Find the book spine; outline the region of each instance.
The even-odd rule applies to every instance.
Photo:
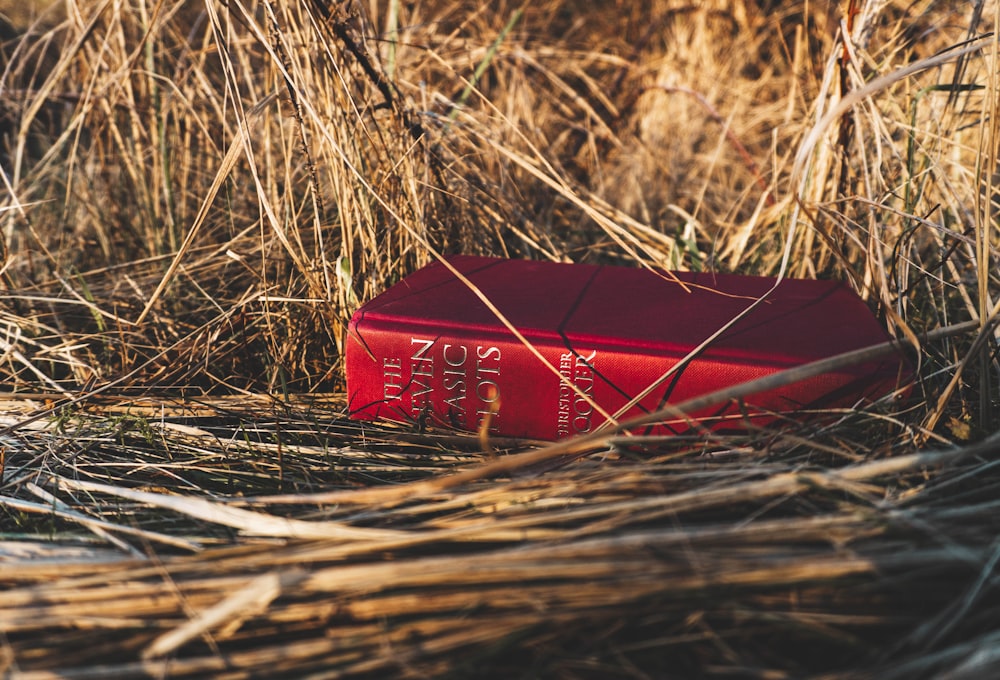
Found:
[[[484,427],[494,435],[553,440],[591,432],[607,421],[677,362],[675,357],[633,352],[612,347],[533,339],[534,352],[517,340],[501,333],[453,331],[443,335],[431,327],[369,318],[362,323],[352,321],[346,353],[349,403],[352,416],[361,419],[386,419],[398,422],[455,428],[475,432]],[[655,410],[673,385],[659,387],[619,416],[626,417]],[[748,371],[736,365],[707,371],[708,376],[717,375],[726,380],[757,377],[759,371]]]
[[[422,426],[438,426],[475,432],[484,426],[491,434],[551,441],[594,431],[612,416],[618,420],[655,411],[668,402],[674,403],[768,375],[786,366],[699,357],[663,380],[679,358],[642,348],[627,350],[619,345],[528,338],[549,366],[521,342],[502,332],[454,330],[444,334],[426,325],[368,317],[362,323],[352,319],[346,351],[349,407],[352,417],[367,420],[385,419]],[[876,363],[840,373],[831,373],[754,396],[742,404],[730,404],[663,423],[643,432],[649,434],[675,434],[690,430],[692,419],[711,429],[744,428],[748,419],[761,426],[772,420],[774,413],[806,408],[851,405],[861,396],[882,394],[893,388],[894,376],[886,373],[885,365]],[[635,395],[645,395],[634,404]]]

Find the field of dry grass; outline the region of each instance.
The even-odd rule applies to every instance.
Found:
[[[63,0],[0,4],[0,671],[11,678],[186,677],[670,677],[979,678],[998,672],[997,376],[1000,47],[997,2],[873,1],[786,3],[759,0],[497,3],[434,0],[178,2]],[[763,432],[646,440],[607,434],[553,445],[496,440],[485,452],[476,437],[348,421],[341,354],[347,320],[359,305],[417,267],[449,252],[848,280],[913,358],[918,375],[911,400],[828,414],[824,421],[790,418]]]

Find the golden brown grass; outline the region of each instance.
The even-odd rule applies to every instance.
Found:
[[[6,386],[0,466],[0,668],[15,677],[286,674],[316,677],[430,675],[857,677],[988,676],[995,667],[995,468],[996,172],[1000,147],[996,3],[818,2],[479,3],[443,1],[160,3],[6,3],[0,82],[0,375]],[[357,306],[419,265],[451,252],[849,279],[919,362],[915,399],[902,411],[890,402],[740,436],[644,440],[609,435],[563,446],[497,441],[484,453],[476,438],[347,422],[340,355],[346,321]]]

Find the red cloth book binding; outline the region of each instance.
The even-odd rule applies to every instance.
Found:
[[[611,416],[621,420],[795,366],[887,341],[888,336],[860,298],[841,282],[785,279],[764,301],[668,378],[649,391],[667,371],[773,287],[775,279],[734,275],[654,272],[646,269],[456,256],[447,261],[468,278],[538,353],[532,351],[508,329],[474,291],[441,263],[434,263],[410,275],[360,308],[350,320],[346,349],[347,389],[351,416],[478,431],[485,419],[489,432],[505,436],[554,440],[595,430]],[[766,425],[779,412],[847,406],[884,396],[910,375],[906,359],[897,354],[747,397],[744,404],[729,404],[690,416],[711,429],[745,429],[748,421]],[[641,435],[679,433],[692,428],[689,420],[677,419],[640,430]]]

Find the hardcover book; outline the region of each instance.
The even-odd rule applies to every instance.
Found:
[[[454,256],[447,261],[467,279],[463,281],[439,261],[420,269],[361,307],[350,320],[346,349],[347,387],[351,417],[489,432],[502,436],[554,440],[593,431],[611,419],[621,420],[803,364],[887,341],[888,336],[861,299],[844,283],[786,278],[774,290],[772,278],[704,273],[674,273],[635,268]],[[644,428],[639,434],[677,434],[697,425],[715,430],[745,429],[748,423],[767,424],[777,413],[854,405],[887,394],[909,375],[905,358],[896,354],[747,397],[743,403],[732,403]],[[688,356],[766,293],[766,299],[687,360]]]

